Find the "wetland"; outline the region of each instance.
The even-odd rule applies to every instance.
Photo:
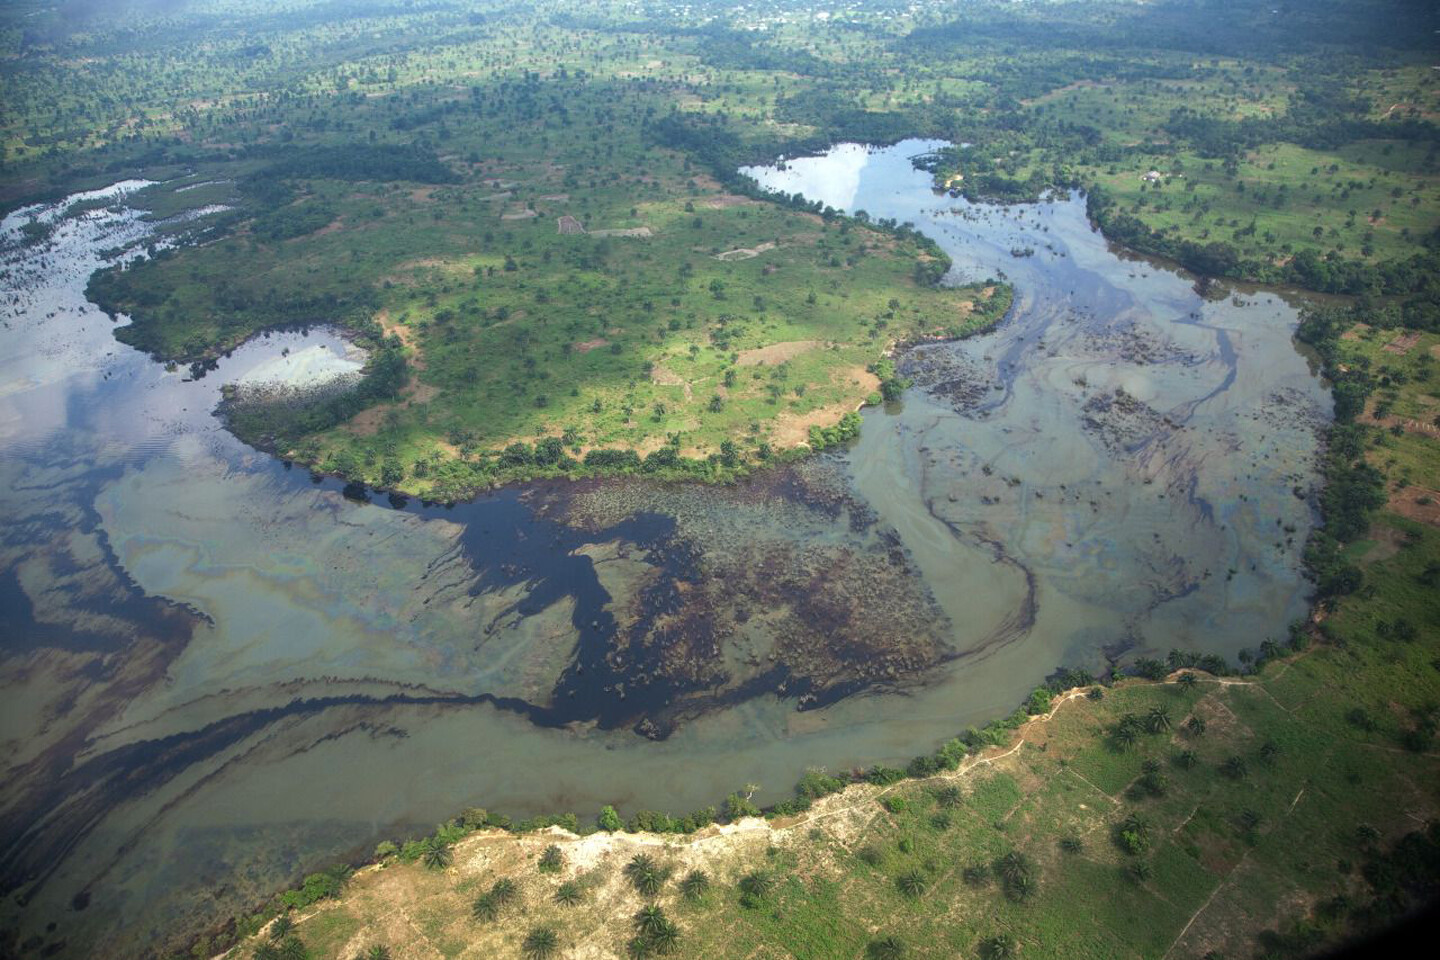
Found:
[[[807,766],[841,770],[899,761],[1010,710],[1060,666],[1101,672],[1174,649],[1234,657],[1308,612],[1300,552],[1316,519],[1319,441],[1331,413],[1328,391],[1293,339],[1298,313],[1281,295],[1263,290],[1198,291],[1195,278],[1113,248],[1087,221],[1083,197],[1059,193],[1037,203],[990,206],[938,193],[912,160],[943,144],[906,140],[883,149],[853,144],[744,171],[763,187],[914,226],[952,258],[949,284],[1003,277],[1016,291],[1009,314],[991,333],[903,349],[894,362],[910,385],[898,401],[865,408],[854,444],[717,485],[621,478],[518,484],[448,507],[344,485],[240,443],[213,413],[226,390],[345,384],[364,360],[340,332],[321,326],[258,335],[202,371],[165,366],[115,339],[116,323],[84,298],[88,276],[124,248],[134,257],[154,226],[124,202],[141,182],[10,215],[4,223],[6,301],[0,333],[0,464],[4,490],[0,608],[8,625],[0,669],[5,718],[2,874],[10,922],[32,937],[57,923],[70,957],[105,939],[121,956],[248,908],[297,875],[479,805],[519,817],[570,810],[587,820],[601,805],[685,813],[753,782],[757,803],[782,798]],[[24,244],[21,224],[54,220],[47,243]]]

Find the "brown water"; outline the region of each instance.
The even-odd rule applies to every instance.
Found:
[[[1014,314],[994,335],[916,350],[903,361],[917,383],[895,411],[870,411],[855,449],[723,489],[623,481],[511,489],[455,508],[356,499],[239,444],[210,416],[222,384],[268,368],[288,349],[307,371],[343,369],[344,342],[322,329],[255,340],[193,383],[114,341],[110,321],[83,300],[83,284],[106,250],[143,238],[149,228],[123,207],[64,222],[47,250],[12,245],[25,213],[6,219],[0,338],[0,823],[4,926],[14,938],[61,944],[59,956],[131,955],[251,905],[300,872],[479,805],[517,815],[570,809],[587,818],[603,803],[684,813],[755,781],[761,802],[781,798],[807,764],[839,768],[903,760],[1010,708],[1059,664],[1102,670],[1107,657],[1182,648],[1231,654],[1279,632],[1305,608],[1297,555],[1312,522],[1315,439],[1329,400],[1290,341],[1294,311],[1267,293],[1206,303],[1174,272],[1118,256],[1087,226],[1079,200],[998,209],[935,196],[907,158],[928,146],[914,142],[875,152],[852,146],[755,173],[763,182],[852,210],[912,221],[950,250],[963,279],[1008,274],[1019,290]]]

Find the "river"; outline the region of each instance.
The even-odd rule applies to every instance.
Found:
[[[84,300],[85,279],[154,229],[123,201],[141,182],[110,188],[113,205],[63,217],[72,199],[5,218],[0,323],[0,876],[5,934],[66,957],[140,955],[250,906],[302,872],[426,830],[470,804],[519,815],[570,810],[587,819],[603,804],[686,813],[754,782],[760,803],[782,798],[808,764],[835,770],[906,759],[1010,709],[1060,664],[1090,669],[1175,647],[1230,655],[1282,632],[1306,607],[1299,552],[1314,521],[1317,433],[1329,418],[1329,396],[1291,340],[1296,311],[1271,292],[1198,296],[1191,277],[1114,251],[1086,222],[1080,198],[998,208],[937,195],[908,158],[935,145],[913,141],[880,150],[851,145],[749,172],[767,186],[914,224],[951,254],[957,281],[1006,275],[1018,289],[1013,314],[991,335],[908,351],[901,364],[915,383],[900,403],[868,411],[856,446],[723,488],[622,481],[529,484],[448,508],[347,490],[242,445],[212,415],[223,383],[352,375],[360,359],[337,333],[320,328],[257,337],[197,380],[116,342],[112,321]],[[34,216],[58,224],[46,245],[22,247],[19,226]]]

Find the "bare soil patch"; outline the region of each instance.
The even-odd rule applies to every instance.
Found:
[[[771,432],[771,443],[783,448],[793,447],[808,443],[809,431],[812,426],[829,427],[837,423],[844,414],[851,412],[851,403],[841,402],[817,408],[802,414],[784,413],[777,417]]]
[[[822,341],[814,340],[781,342],[740,352],[736,362],[738,366],[776,365],[822,345]]]
[[[758,256],[762,253],[775,248],[776,244],[772,242],[764,242],[752,248],[737,248],[717,254],[713,258],[722,261],[730,261],[750,259]]]
[[[1440,527],[1440,492],[1412,485],[1392,493],[1388,505],[1389,509],[1406,518]]]
[[[607,346],[610,342],[602,337],[590,340],[576,343],[572,346],[576,353],[584,354],[600,347]]]
[[[722,194],[705,200],[705,205],[713,209],[722,209],[737,206],[754,204],[758,202],[747,197],[731,194]]]
[[[1422,333],[1418,332],[1408,332],[1387,343],[1382,349],[1386,352],[1398,355],[1403,355],[1409,352],[1419,341]]]

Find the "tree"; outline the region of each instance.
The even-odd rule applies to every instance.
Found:
[[[622,829],[623,823],[615,808],[610,805],[604,805],[597,818],[597,825],[599,829],[611,832],[616,832]]]
[[[1006,884],[1012,884],[1023,878],[1029,878],[1033,870],[1031,863],[1023,853],[1012,850],[1000,857],[996,862],[995,871]]]
[[[1150,839],[1149,823],[1142,817],[1132,813],[1116,827],[1115,838],[1117,843],[1126,853],[1137,855],[1149,847]]]
[[[558,953],[559,945],[559,939],[557,934],[551,927],[537,927],[528,932],[522,943],[522,952],[528,960],[549,960]]]
[[[564,856],[558,845],[552,844],[545,848],[538,862],[538,870],[543,873],[558,873],[564,865]]]
[[[944,808],[951,809],[959,807],[963,801],[963,795],[961,791],[958,787],[951,785],[941,788],[936,792],[935,797],[939,805]]]
[[[636,854],[626,865],[624,869],[625,874],[637,891],[647,897],[654,897],[663,885],[665,878],[665,874],[652,858],[645,854]]]
[[[653,933],[667,922],[667,918],[662,908],[656,904],[650,904],[641,908],[633,918],[638,932],[643,936],[647,936]]]
[[[896,881],[897,887],[902,894],[913,899],[923,896],[928,888],[928,883],[923,873],[917,870],[910,870],[898,877]]]
[[[1192,691],[1198,684],[1198,678],[1192,673],[1187,671],[1179,675],[1178,682],[1184,691]]]
[[[426,867],[433,870],[442,870],[449,867],[453,862],[453,851],[448,844],[440,842],[434,842],[428,845],[422,856],[422,860]]]
[[[678,947],[680,936],[679,928],[674,922],[667,919],[647,937],[654,951],[662,955],[672,954]]]
[[[277,941],[282,940],[292,932],[294,928],[294,920],[287,914],[281,914],[270,924],[269,935],[272,940]]]
[[[1012,937],[1006,934],[997,934],[981,941],[979,953],[983,960],[1008,960],[1016,956],[1017,949],[1016,943]]]
[[[751,902],[763,901],[773,892],[775,881],[772,875],[763,871],[754,871],[745,875],[739,883],[739,888],[742,894],[742,903],[747,899]]]
[[[1147,729],[1152,733],[1160,733],[1171,729],[1171,721],[1169,709],[1166,705],[1156,705],[1150,709],[1147,715],[1146,722]]]
[[[1192,715],[1186,723],[1186,726],[1190,733],[1196,736],[1203,736],[1206,730],[1207,725],[1205,720],[1198,715]]]
[[[868,942],[866,950],[867,960],[903,960],[907,952],[905,942],[893,935],[887,935]]]
[[[710,884],[710,879],[704,871],[697,869],[686,874],[679,884],[682,895],[688,900],[692,901],[699,900],[708,891]]]
[[[576,906],[583,900],[583,891],[579,883],[572,881],[566,881],[559,886],[554,895],[554,901],[563,906]]]
[[[1245,778],[1248,772],[1248,766],[1243,758],[1237,755],[1233,755],[1223,762],[1221,769],[1226,776],[1238,780]]]
[[[389,948],[383,945],[372,945],[364,955],[364,960],[392,960],[392,954]]]

